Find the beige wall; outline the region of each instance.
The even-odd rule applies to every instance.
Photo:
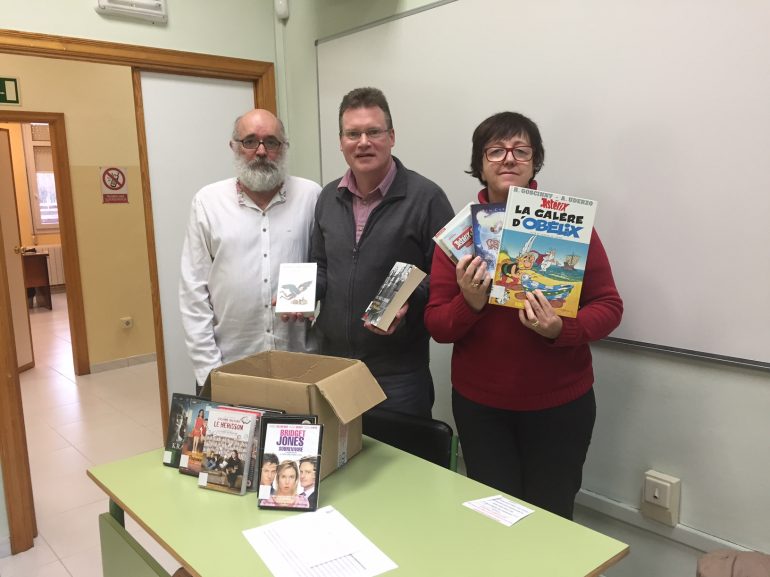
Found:
[[[55,245],[60,244],[60,235],[56,233],[34,234],[33,223],[31,213],[29,192],[24,153],[21,125],[20,123],[0,123],[0,127],[9,130],[14,177],[14,182],[16,190],[16,198],[21,244],[25,246],[40,245]]]
[[[138,148],[130,68],[126,67],[0,54],[0,67],[5,75],[18,78],[22,106],[6,109],[45,112],[64,112],[65,119],[85,311],[89,355],[91,365],[154,352],[154,336],[144,217],[140,183]],[[125,167],[128,173],[129,204],[102,204],[100,191],[99,167],[107,165]],[[124,316],[134,317],[134,327],[129,330],[122,329],[118,319]]]

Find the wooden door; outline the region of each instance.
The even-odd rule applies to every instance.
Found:
[[[24,279],[22,258],[20,252],[20,236],[15,191],[9,130],[0,129],[0,216],[2,220],[3,238],[3,247],[7,265],[8,287],[10,298],[17,357],[17,369],[21,371],[34,367],[34,357]]]

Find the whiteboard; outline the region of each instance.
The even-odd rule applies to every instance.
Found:
[[[770,226],[770,105],[770,2],[694,0],[632,2],[604,0],[522,2],[507,0],[460,0],[319,43],[317,49],[323,181],[340,176],[346,167],[339,151],[337,113],[341,97],[350,89],[368,84],[382,89],[389,99],[396,133],[395,153],[406,165],[442,185],[456,210],[475,197],[481,185],[463,172],[469,168],[472,130],[486,117],[501,110],[520,111],[539,123],[546,151],[545,166],[537,178],[540,188],[599,200],[596,227],[607,250],[625,307],[623,322],[612,337],[675,349],[764,363],[770,363]]]
[[[204,185],[233,176],[232,155],[229,145],[235,118],[254,107],[253,83],[248,82],[191,77],[142,71],[141,82],[150,176],[151,194],[167,381],[169,400],[174,392],[195,394],[193,367],[186,348],[179,309],[178,292],[181,252],[193,195]]]

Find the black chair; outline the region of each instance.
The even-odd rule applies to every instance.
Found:
[[[450,426],[445,422],[433,419],[429,419],[377,408],[364,412],[362,425],[364,434],[378,440],[453,471],[457,471],[457,456],[458,440]]]

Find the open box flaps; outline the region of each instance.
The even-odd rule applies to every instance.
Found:
[[[386,399],[385,395],[363,362],[357,360],[282,351],[268,351],[226,364],[212,371],[210,387],[206,387],[202,394],[210,393],[211,401],[250,405],[259,407],[281,409],[289,413],[316,414],[324,427],[320,475],[324,478],[361,450],[361,414]]]
[[[374,379],[365,364],[359,361],[353,361],[349,368],[342,372],[318,381],[316,385],[324,397],[330,405],[341,422],[346,424],[381,402],[385,400],[386,396],[380,387],[360,386],[369,379]]]

